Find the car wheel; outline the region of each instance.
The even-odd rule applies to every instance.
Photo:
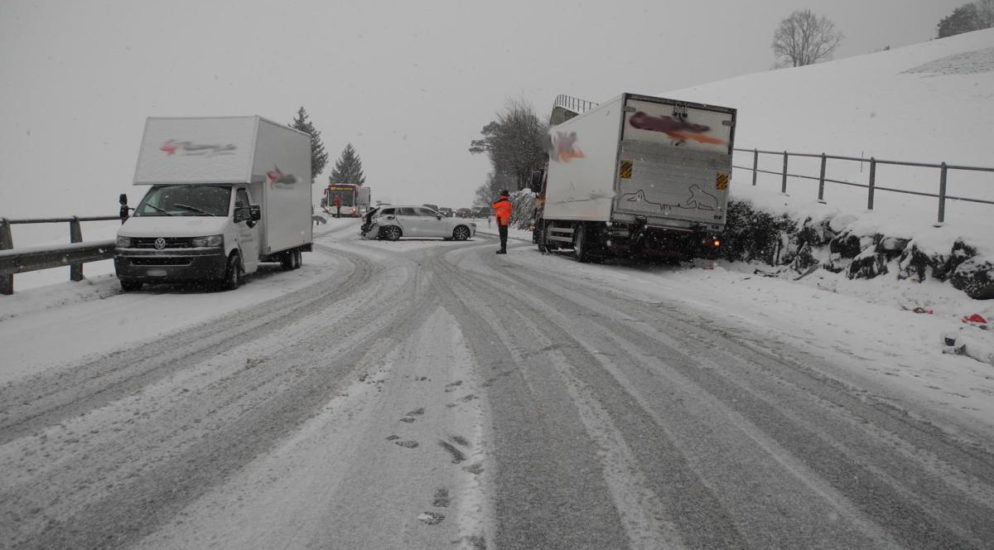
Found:
[[[399,240],[402,236],[402,232],[400,228],[396,226],[388,226],[383,228],[383,235],[386,240],[395,241]]]
[[[241,285],[242,279],[242,269],[240,263],[238,254],[232,254],[229,258],[227,263],[225,275],[222,285],[224,290],[235,290]]]
[[[120,282],[122,290],[126,292],[140,290],[143,284],[141,281],[131,280],[121,280]]]
[[[463,241],[468,240],[470,234],[470,230],[465,226],[461,225],[456,227],[453,231],[453,239],[457,241]]]

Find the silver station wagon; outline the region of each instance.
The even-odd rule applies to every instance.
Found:
[[[476,232],[476,223],[463,219],[446,217],[437,211],[425,206],[391,206],[383,207],[372,213],[370,218],[364,226],[363,237],[369,239],[397,240],[401,238],[438,238],[461,241],[474,237]]]

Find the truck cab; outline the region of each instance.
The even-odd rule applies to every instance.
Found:
[[[259,204],[253,205],[248,185],[201,185],[175,184],[152,186],[135,209],[133,214],[119,229],[116,243],[115,270],[124,290],[136,290],[146,282],[221,280],[227,287],[237,287],[242,274],[255,272],[258,266],[258,222],[261,216]]]

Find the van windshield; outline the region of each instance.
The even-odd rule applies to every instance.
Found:
[[[230,201],[231,187],[224,185],[158,185],[152,187],[145,196],[135,210],[134,216],[227,216]]]

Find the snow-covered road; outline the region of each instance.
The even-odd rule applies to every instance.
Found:
[[[495,256],[493,238],[485,234],[465,243],[435,241],[373,242],[357,239],[354,221],[332,220],[298,272],[261,272],[234,293],[159,288],[126,295],[102,290],[93,299],[0,317],[0,344],[10,351],[0,373],[0,547],[351,548],[985,547],[994,539],[994,428],[983,402],[994,393],[991,372],[968,358],[920,353],[920,361],[898,353],[901,313],[886,307],[853,309],[855,315],[879,315],[881,328],[845,347],[851,326],[801,321],[803,287],[701,269],[579,264],[566,257],[540,255],[528,242],[515,241],[508,256]],[[777,284],[780,301],[749,311],[757,286]],[[740,296],[708,301],[708,286],[737,284]],[[815,290],[827,299],[826,310],[856,308],[847,296]],[[74,343],[60,348],[46,328],[58,330]]]

